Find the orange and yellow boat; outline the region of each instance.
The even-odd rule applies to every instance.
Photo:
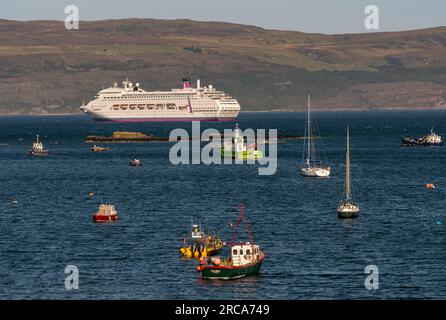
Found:
[[[215,236],[211,234],[206,234],[202,231],[198,225],[194,224],[192,226],[191,236],[190,240],[184,238],[184,246],[180,247],[180,252],[184,258],[191,258],[198,259],[202,257],[210,256],[216,254],[223,248],[224,244],[222,240]],[[187,244],[190,243],[190,245]]]

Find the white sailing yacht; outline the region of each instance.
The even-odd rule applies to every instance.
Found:
[[[326,177],[330,176],[331,170],[330,166],[322,166],[322,162],[318,159],[317,154],[316,145],[312,137],[311,114],[310,107],[311,109],[310,95],[308,95],[307,110],[307,134],[305,138],[306,146],[306,150],[304,150],[304,162],[300,170],[301,175],[307,177]]]
[[[352,201],[352,197],[350,183],[350,156],[349,127],[347,127],[347,142],[346,161],[346,165],[345,188],[345,200],[337,207],[338,217],[341,218],[352,218],[356,217],[359,213],[359,206]]]

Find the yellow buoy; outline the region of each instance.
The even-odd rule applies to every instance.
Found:
[[[190,248],[187,248],[185,251],[185,252],[184,256],[188,258],[191,258],[192,256],[192,252]]]
[[[194,252],[194,258],[199,258],[200,256],[200,254],[198,250]]]
[[[203,257],[207,257],[207,250],[205,249],[203,249],[201,257],[202,256]]]
[[[181,247],[180,250],[181,254],[183,254],[184,255],[186,251],[187,250],[183,247]]]

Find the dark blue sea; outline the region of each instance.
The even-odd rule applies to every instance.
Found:
[[[92,153],[84,140],[87,135],[109,135],[118,130],[139,131],[165,137],[177,126],[190,130],[192,124],[169,124],[163,123],[121,124],[95,123],[85,116],[0,116],[0,299],[355,299],[446,298],[446,148],[403,148],[400,139],[405,136],[420,136],[428,133],[433,125],[438,134],[446,136],[446,111],[382,111],[316,113],[325,154],[332,167],[332,177],[327,179],[311,179],[300,177],[298,169],[302,156],[302,140],[290,140],[278,146],[278,166],[276,175],[258,176],[258,165],[172,165],[169,160],[170,142],[109,144],[111,151],[104,153]],[[190,229],[191,218],[218,233],[229,243],[232,230],[228,225],[237,219],[239,203],[244,203],[255,241],[265,250],[266,259],[258,276],[232,281],[202,281],[196,270],[196,262],[179,258],[179,249]],[[280,135],[304,135],[305,113],[242,113],[238,120],[241,128],[276,128]],[[352,191],[361,208],[361,215],[355,220],[338,220],[335,210],[343,196],[345,144],[345,128],[348,124],[351,131]],[[102,201],[113,202],[121,215],[117,223],[99,225],[92,222],[91,215]],[[37,133],[51,151],[47,158],[32,158],[27,153]],[[66,265],[76,265],[79,271],[79,290],[67,290],[64,286]],[[376,264],[379,271],[379,290],[365,289],[365,267]],[[233,129],[234,123],[202,123],[202,128]],[[143,167],[129,167],[129,161],[134,158],[142,159]],[[436,189],[425,189],[425,183],[435,183]],[[90,200],[87,192],[94,192],[95,196]],[[247,237],[242,231],[238,238]]]

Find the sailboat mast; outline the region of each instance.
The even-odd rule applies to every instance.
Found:
[[[347,127],[347,142],[346,161],[346,174],[345,191],[347,200],[350,200],[351,198],[350,178],[350,150],[349,131],[349,127]]]
[[[308,94],[307,107],[307,130],[308,134],[307,149],[307,161],[308,165],[310,164],[311,150],[311,126],[310,111],[311,105],[310,94]]]

